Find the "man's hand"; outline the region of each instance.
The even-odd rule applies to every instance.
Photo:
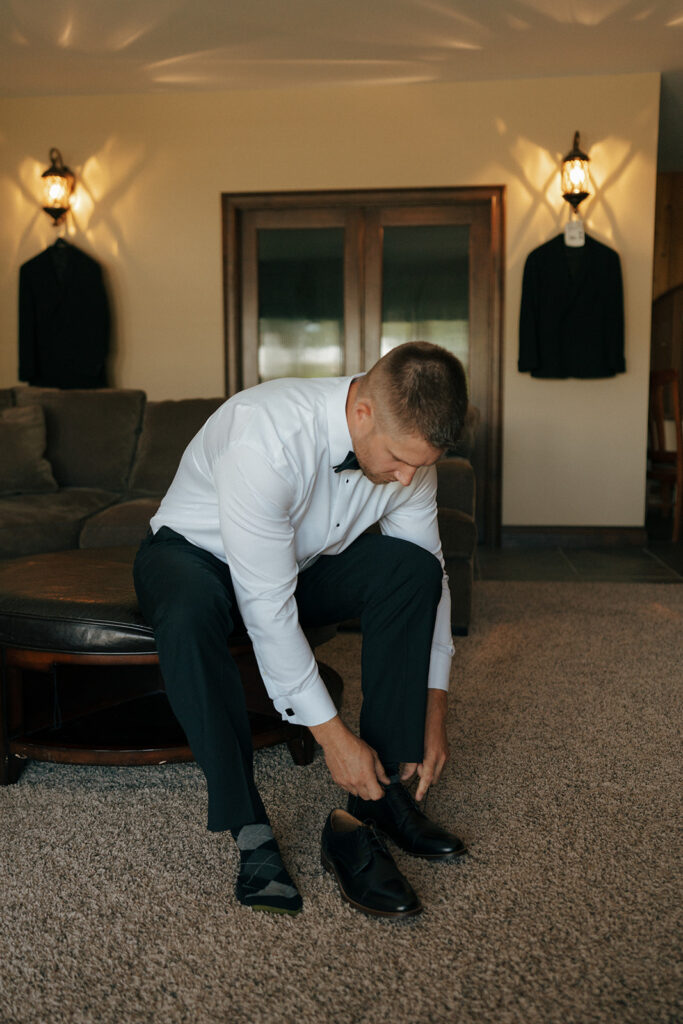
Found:
[[[336,783],[353,795],[366,800],[379,799],[385,794],[378,780],[389,785],[389,779],[375,750],[349,730],[338,716],[320,725],[309,727],[314,737],[322,746],[328,768],[333,779]]]
[[[448,692],[437,689],[428,689],[425,728],[424,757],[421,764],[405,763],[400,777],[404,782],[412,778],[416,770],[419,777],[419,781],[414,797],[418,802],[425,796],[430,785],[438,781],[449,755],[446,721],[448,702]]]

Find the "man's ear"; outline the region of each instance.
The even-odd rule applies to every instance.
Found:
[[[364,437],[371,433],[375,425],[374,407],[371,399],[365,396],[360,398],[356,398],[351,411],[355,432]]]

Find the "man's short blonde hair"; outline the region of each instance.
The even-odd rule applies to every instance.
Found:
[[[419,341],[403,344],[392,349],[376,363],[361,381],[361,393],[373,399],[377,418],[386,432],[419,435],[437,450],[454,449],[463,428],[468,404],[466,376],[461,362],[444,348],[430,343]]]

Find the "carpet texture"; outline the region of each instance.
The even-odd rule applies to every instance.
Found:
[[[112,770],[31,763],[18,784],[0,791],[0,909],[4,947],[0,956],[0,1019],[3,1024],[128,1024],[166,1022],[429,1024],[433,1022],[500,1024],[672,1024],[683,1019],[680,968],[680,696],[683,656],[683,588],[643,584],[479,582],[471,637],[457,640],[452,679],[451,762],[443,780],[430,796],[429,813],[464,836],[471,854],[455,863],[426,864],[392,851],[426,904],[423,916],[401,923],[367,918],[345,905],[319,863],[319,836],[328,811],[345,800],[330,779],[320,752],[311,766],[296,768],[284,746],[263,751],[256,758],[258,782],[289,868],[304,897],[304,912],[294,919],[272,918],[238,906],[231,894],[239,855],[231,839],[205,831],[206,800],[202,776],[195,765]],[[355,728],[359,706],[359,636],[344,633],[322,649],[321,656],[345,678],[345,717]]]

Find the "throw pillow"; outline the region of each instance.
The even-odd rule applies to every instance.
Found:
[[[43,410],[40,406],[6,408],[0,412],[0,494],[53,492],[58,489],[50,464],[44,456],[46,447],[46,434]]]

